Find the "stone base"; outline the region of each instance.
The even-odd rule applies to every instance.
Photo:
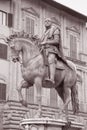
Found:
[[[37,118],[33,119],[35,118],[29,118],[31,119],[26,119],[22,120],[20,124],[24,129],[25,130],[81,130],[83,127],[84,126],[80,123],[73,122],[69,122],[59,119],[60,120],[56,119],[41,118]]]

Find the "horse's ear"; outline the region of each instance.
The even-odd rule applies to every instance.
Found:
[[[5,41],[8,45],[10,41],[10,37],[6,37]]]
[[[10,40],[8,36],[5,40],[5,42],[9,45]]]

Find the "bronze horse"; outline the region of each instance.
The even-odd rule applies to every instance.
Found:
[[[22,81],[21,82],[20,86],[18,86],[18,89],[19,99],[22,104],[25,105],[26,103],[23,98],[21,91],[22,88],[30,88],[34,83],[39,92],[39,96],[41,96],[41,87],[43,87],[48,88],[46,87],[52,88],[53,86],[46,84],[45,80],[46,74],[46,67],[44,63],[44,60],[43,55],[37,44],[29,38],[21,37],[13,37],[9,41],[10,49],[11,47],[12,58],[14,62],[19,61],[20,63],[20,59],[19,55],[21,51],[22,61],[21,66],[21,70],[22,74],[24,80]],[[55,85],[54,87],[57,92],[61,98],[64,103],[64,107],[63,110],[67,107],[71,99],[72,102],[72,106],[74,114],[75,113],[77,113],[79,109],[78,98],[78,94],[76,85],[77,77],[75,65],[70,61],[67,61],[69,65],[70,65],[72,69],[71,69],[67,66],[60,60],[60,61],[56,63],[60,65],[60,66],[57,65],[56,69],[55,80]],[[41,108],[41,100],[39,100],[39,111]]]

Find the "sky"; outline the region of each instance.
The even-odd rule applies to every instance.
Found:
[[[87,0],[53,0],[60,3],[70,8],[75,10],[80,13],[86,16],[87,16]]]

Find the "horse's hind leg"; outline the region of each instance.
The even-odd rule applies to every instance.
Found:
[[[63,100],[64,104],[64,108],[66,111],[66,107],[67,108],[69,103],[71,100],[71,92],[70,88],[66,87],[64,89],[64,102]]]
[[[66,116],[67,122],[68,120],[68,105],[71,100],[71,90],[68,86],[64,86],[64,96],[63,103],[64,101],[64,106],[62,110],[65,114]]]
[[[18,93],[19,97],[19,102],[20,100],[21,104],[27,107],[27,102],[23,99],[22,92],[21,93],[23,87],[24,88],[28,88],[29,86],[28,82],[24,80],[22,80],[20,84],[17,88]]]
[[[63,108],[60,109],[59,113],[59,117],[62,118],[63,114],[66,115],[66,119],[68,120],[68,105],[71,100],[71,91],[69,87],[66,87],[69,85],[65,84],[67,85],[61,84],[61,86],[58,86],[56,89],[57,92],[61,98],[63,102],[64,103]]]

